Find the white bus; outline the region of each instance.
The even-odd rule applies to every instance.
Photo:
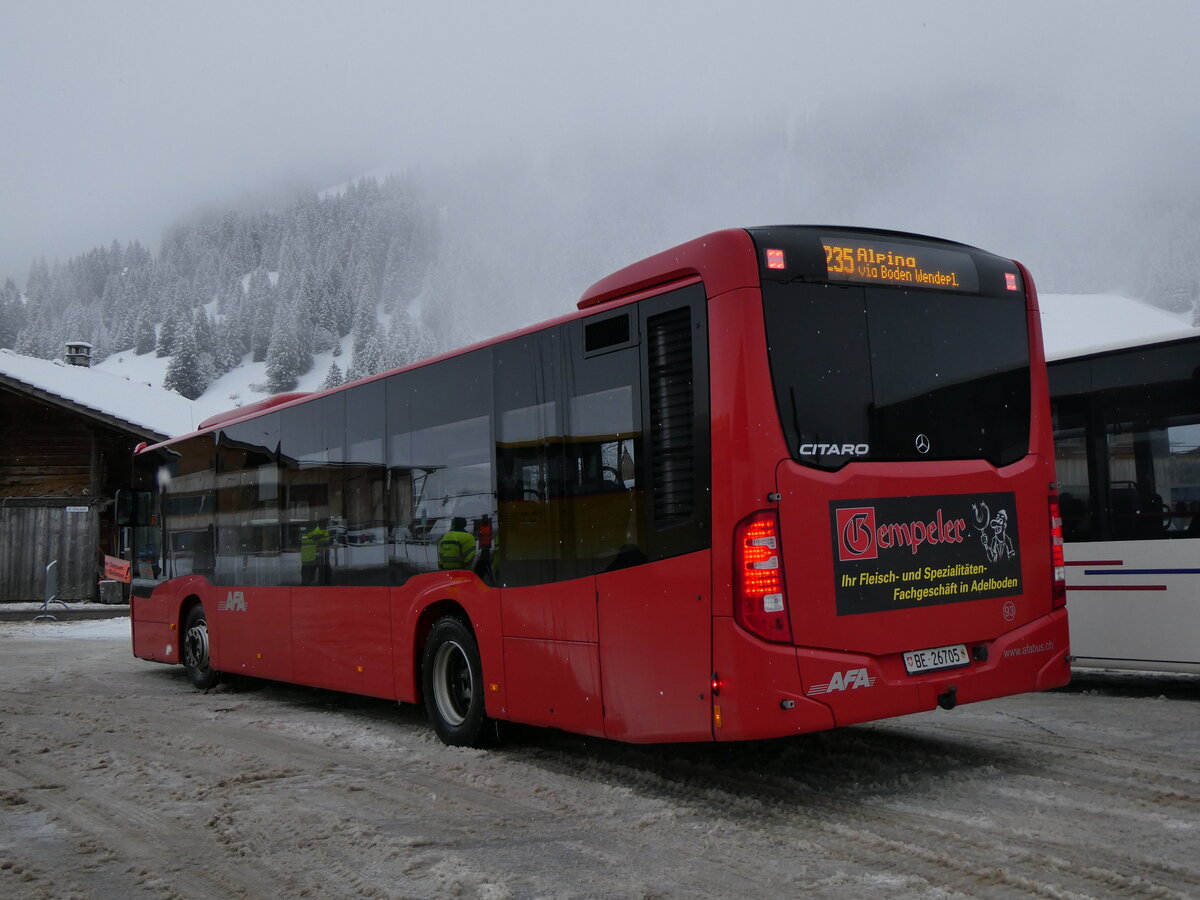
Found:
[[[1200,673],[1200,332],[1192,330],[1116,344],[1069,356],[1049,357],[1048,364],[1065,545],[1072,648],[1076,666]]]

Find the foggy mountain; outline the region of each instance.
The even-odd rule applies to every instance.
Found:
[[[715,109],[708,122],[600,140],[581,137],[463,160],[418,164],[382,179],[363,178],[345,188],[300,195],[284,207],[204,213],[172,225],[154,254],[139,243],[110,245],[60,264],[35,261],[23,290],[10,281],[0,295],[0,344],[31,355],[56,357],[67,339],[93,342],[99,356],[131,348],[171,358],[166,385],[194,398],[222,375],[250,361],[267,362],[266,391],[288,390],[311,368],[314,354],[335,353],[333,380],[364,375],[569,311],[588,284],[629,262],[714,229],[780,223],[816,223],[884,227],[956,239],[1025,261],[1043,292],[1118,292],[1179,313],[1195,309],[1200,292],[1200,203],[1188,157],[1200,144],[1196,122],[1121,123],[1139,137],[1119,145],[1102,139],[1115,124],[1046,90],[1035,98],[977,86],[948,85],[919,99],[885,89],[851,104],[824,103],[768,121],[751,110]]]
[[[444,291],[445,302],[464,301],[469,337],[495,332],[470,321],[471,305],[520,324],[567,310],[586,285],[631,261],[712,230],[734,226],[817,223],[889,228],[953,239],[1018,259],[1029,266],[1041,291],[1061,293],[1116,292],[1180,313],[1193,309],[1200,294],[1200,198],[1188,153],[1200,151],[1200,128],[1189,122],[1144,129],[1132,146],[1103,140],[1112,123],[1050,99],[1010,96],[996,90],[950,86],[913,104],[885,93],[847,109],[822,105],[806,116],[768,122],[722,109],[709,126],[651,135],[647,140],[611,140],[544,151],[540,158],[491,159],[430,176],[441,210],[443,259],[454,259],[454,277],[463,289]]]

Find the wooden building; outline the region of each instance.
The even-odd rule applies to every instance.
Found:
[[[142,441],[154,442],[190,430],[194,425],[190,402],[179,395],[90,367],[91,346],[81,343],[67,345],[67,363],[30,358],[0,349],[0,602],[44,599],[46,564],[58,559],[59,595],[64,600],[89,600],[96,597],[102,556],[119,554],[114,502],[116,491],[129,483],[133,448]]]

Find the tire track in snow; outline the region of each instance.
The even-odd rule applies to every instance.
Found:
[[[600,751],[605,761],[604,778],[635,784],[649,784],[680,803],[701,803],[712,813],[740,817],[741,823],[783,834],[794,828],[799,841],[816,842],[820,852],[852,863],[870,855],[883,867],[902,859],[907,873],[921,877],[930,888],[948,886],[976,897],[985,890],[1041,896],[1099,896],[1117,891],[1132,896],[1188,898],[1200,878],[1200,866],[1181,864],[1169,860],[1139,858],[1123,848],[1103,843],[1093,846],[1038,834],[1022,834],[1008,823],[981,825],[924,813],[855,792],[815,789],[802,780],[775,773],[771,768],[760,769],[755,776],[731,774],[726,768],[704,762],[705,752],[685,754],[685,761],[668,749],[662,756],[639,749],[612,745]],[[886,732],[867,733],[868,757],[892,740]],[[579,766],[572,754],[566,753],[546,763],[569,771]],[[855,743],[855,737],[839,731],[825,737],[829,743]],[[859,769],[859,760],[847,753],[842,761],[849,770]],[[1037,772],[1038,761],[1024,762],[1021,769]],[[952,759],[962,753],[951,745],[945,756]],[[1101,793],[1114,799],[1103,783]],[[861,768],[870,773],[869,758]]]

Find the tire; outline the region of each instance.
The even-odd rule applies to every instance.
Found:
[[[198,689],[206,690],[212,687],[218,682],[220,674],[211,667],[209,637],[205,612],[202,606],[198,604],[190,609],[185,620],[184,632],[181,644],[181,657],[191,683]]]
[[[427,714],[436,733],[445,744],[453,746],[482,747],[489,739],[489,721],[485,713],[484,687],[477,643],[470,628],[455,616],[445,616],[435,623],[425,644],[422,660],[422,688]]]

